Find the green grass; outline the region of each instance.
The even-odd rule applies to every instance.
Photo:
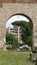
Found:
[[[29,51],[27,52],[19,52],[15,51],[17,52],[11,51],[0,51],[0,65],[35,65],[32,61],[28,60],[28,57],[30,53]]]

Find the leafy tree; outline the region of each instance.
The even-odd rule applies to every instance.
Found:
[[[20,26],[22,30],[21,36],[24,43],[25,43],[31,46],[32,44],[32,27],[30,23],[31,22],[21,21],[23,20],[19,21],[16,21],[11,24],[15,25]]]
[[[19,46],[19,43],[17,39],[16,39],[14,35],[8,32],[6,32],[6,44],[11,44],[13,48],[15,48]]]

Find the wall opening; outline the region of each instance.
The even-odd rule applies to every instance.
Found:
[[[32,48],[33,41],[33,23],[30,17],[24,14],[18,13],[19,14],[15,14],[8,18],[10,19],[7,20],[6,27],[6,32],[8,32],[14,35],[15,35],[16,39],[17,37],[18,43],[19,41],[21,45],[23,42],[20,35],[21,35],[20,29],[21,31],[21,26],[19,25],[20,26],[16,25],[11,24],[17,21],[18,22],[19,21],[23,21],[30,24],[29,26],[31,27],[31,32],[32,38],[28,41],[27,42],[31,41],[30,40],[32,41],[31,46]],[[27,35],[27,37],[28,37],[28,36]],[[31,39],[32,39],[32,40],[31,40]]]

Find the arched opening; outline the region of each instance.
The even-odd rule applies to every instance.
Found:
[[[7,20],[6,27],[6,31],[12,34],[13,36],[14,34],[17,39],[19,43],[20,42],[21,45],[23,43],[20,35],[22,33],[20,31],[21,27],[17,25],[15,25],[11,24],[17,21],[23,21],[30,24],[28,24],[31,28],[31,33],[30,33],[32,36],[33,32],[33,24],[31,18],[24,14],[18,13],[19,14],[15,14],[8,18],[10,19]],[[31,39],[32,43],[31,41],[31,46],[32,48],[33,38],[30,38],[30,40],[29,39],[27,40],[28,44]],[[27,35],[27,37],[28,37],[28,36]],[[25,38],[25,40],[26,40],[26,39]],[[28,40],[29,40],[29,41],[28,42]],[[9,44],[10,44],[10,43],[9,42]]]

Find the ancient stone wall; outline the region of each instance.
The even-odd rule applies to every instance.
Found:
[[[22,3],[3,3],[3,5],[4,6],[0,7],[0,43],[2,40],[2,43],[5,37],[6,29],[6,23],[9,17],[13,15],[14,14],[21,13],[25,14],[31,18],[33,22],[33,40],[34,44],[36,44],[37,46],[37,4],[36,3],[32,4]]]
[[[18,2],[19,4],[19,2],[26,3],[33,3],[37,2],[37,0],[0,0],[1,4],[2,2],[7,3],[12,3],[16,2],[14,3]]]

